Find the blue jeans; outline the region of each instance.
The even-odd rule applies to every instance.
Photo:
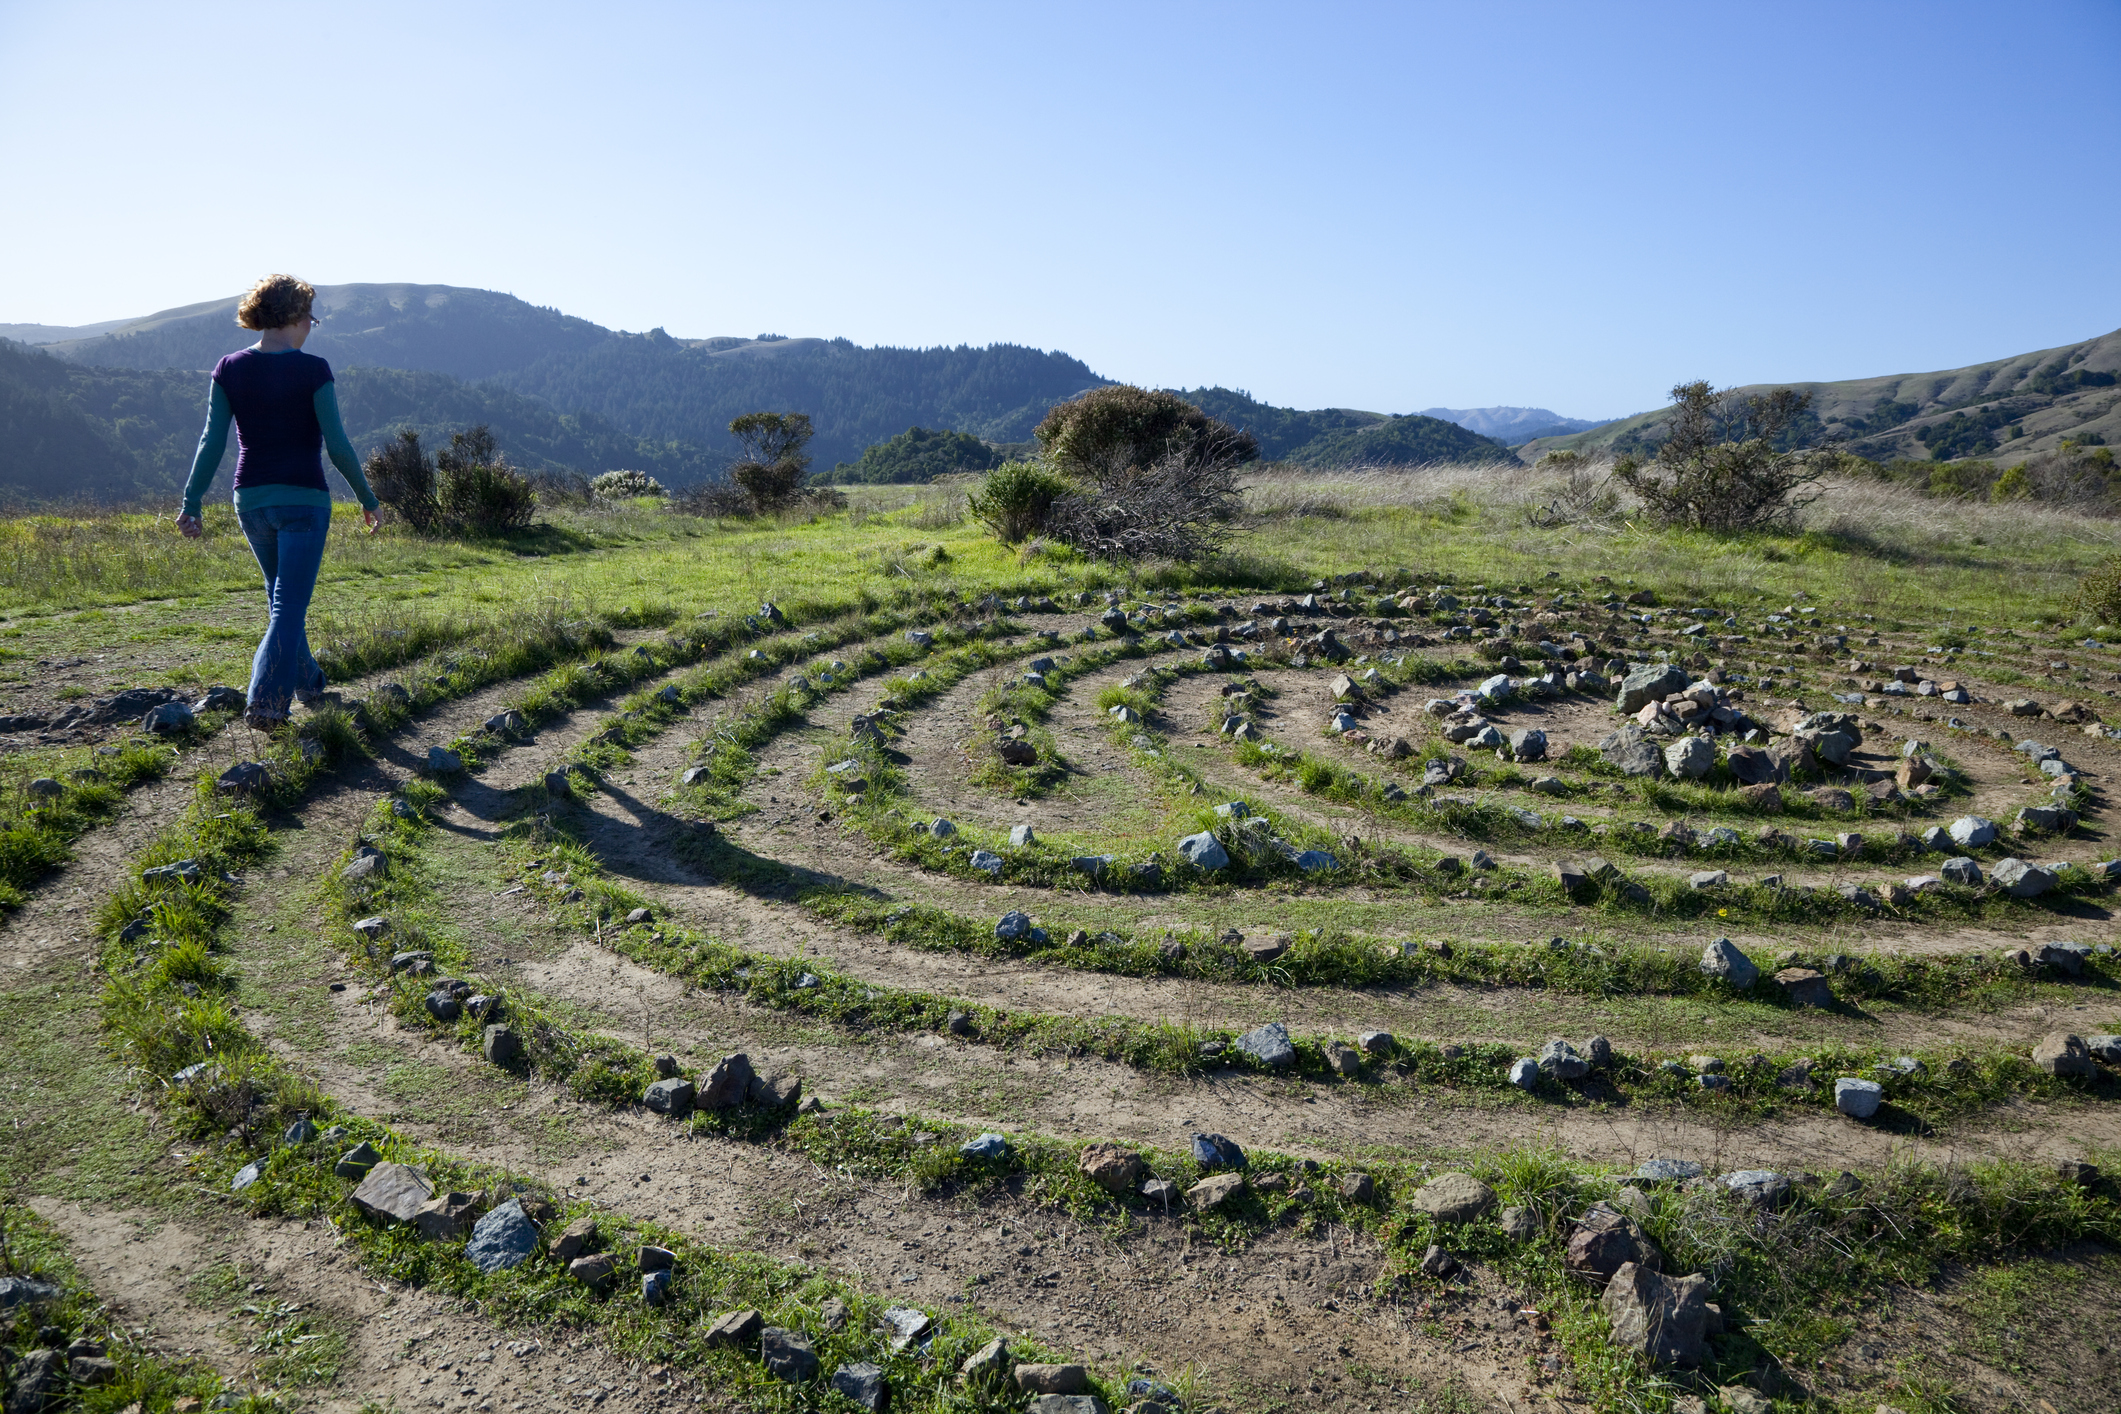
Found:
[[[322,692],[325,676],[311,653],[306,636],[306,617],[327,540],[330,509],[303,505],[279,505],[242,512],[238,519],[264,576],[270,614],[268,627],[255,655],[248,696],[248,712],[273,718],[289,716],[294,694]]]

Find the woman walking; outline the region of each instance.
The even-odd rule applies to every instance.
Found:
[[[343,428],[330,367],[325,360],[300,349],[318,319],[312,316],[315,288],[289,275],[270,275],[251,289],[238,306],[237,324],[260,333],[257,344],[222,358],[212,373],[209,417],[186,485],[178,527],[187,538],[201,535],[200,504],[222,460],[232,420],[239,440],[233,497],[240,524],[265,578],[269,623],[254,658],[245,720],[255,729],[271,731],[287,722],[293,700],[314,704],[327,685],[306,641],[306,615],[327,541],[332,503],[319,452],[327,451],[360,500],[368,531],[376,529],[378,500],[370,488]]]

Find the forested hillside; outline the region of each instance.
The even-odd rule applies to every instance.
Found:
[[[1444,420],[1421,415],[1396,416],[1339,408],[1306,411],[1264,404],[1241,392],[1215,387],[1181,391],[1181,395],[1223,422],[1252,432],[1260,440],[1263,459],[1309,465],[1397,465],[1514,460],[1514,455],[1505,444]]]
[[[748,341],[717,349],[722,340],[691,342],[655,336],[613,340],[580,353],[553,355],[495,381],[558,407],[582,409],[650,439],[688,441],[726,459],[738,450],[725,429],[732,418],[754,410],[807,411],[819,430],[809,449],[819,467],[855,459],[868,447],[915,426],[950,429],[993,441],[1022,441],[1053,404],[1109,381],[1067,354],[1011,345],[922,349],[861,348],[844,339]]]

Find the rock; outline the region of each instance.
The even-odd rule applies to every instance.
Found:
[[[647,1087],[643,1097],[643,1104],[652,1111],[676,1119],[683,1119],[691,1113],[697,1099],[697,1090],[691,1081],[681,1078],[668,1078],[655,1081]]]
[[[369,1143],[365,1141],[344,1154],[334,1165],[334,1175],[344,1178],[363,1179],[381,1160],[381,1154]]]
[[[1000,1385],[1010,1379],[1013,1371],[1013,1361],[1005,1338],[995,1337],[968,1358],[960,1369],[960,1380],[966,1385],[976,1387]]]
[[[1665,759],[1662,750],[1630,724],[1600,742],[1601,755],[1604,762],[1629,777],[1661,778],[1665,772]]]
[[[1963,849],[1977,848],[1993,843],[1997,837],[1997,830],[1993,822],[1982,817],[1969,815],[1954,820],[1948,828],[1949,838]]]
[[[1462,1223],[1475,1220],[1495,1205],[1495,1195],[1487,1185],[1471,1175],[1461,1172],[1446,1172],[1431,1179],[1411,1195],[1410,1204],[1415,1210],[1426,1213],[1440,1222]]]
[[[537,1230],[518,1198],[512,1198],[481,1217],[474,1226],[465,1251],[466,1259],[483,1272],[490,1273],[519,1265],[533,1253],[537,1245]]]
[[[965,1036],[973,1034],[975,1029],[973,1018],[967,1013],[961,1010],[953,1010],[946,1016],[945,1029],[954,1035]]]
[[[1004,914],[997,922],[994,929],[994,936],[1001,941],[1018,941],[1027,937],[1031,932],[1033,925],[1031,918],[1021,911],[1011,911]]]
[[[1079,1364],[1017,1364],[1013,1377],[1019,1390],[1036,1395],[1072,1395],[1084,1393],[1088,1388],[1088,1376],[1086,1368]]]
[[[1725,938],[1713,941],[1705,947],[1699,965],[1700,969],[1705,975],[1722,979],[1738,990],[1748,990],[1759,977],[1759,968],[1739,949]]]
[[[1602,1202],[1592,1205],[1576,1223],[1565,1251],[1565,1267],[1572,1274],[1600,1285],[1608,1281],[1625,1265],[1635,1263],[1654,1271],[1662,1271],[1662,1255],[1634,1219],[1611,1204]]]
[[[1579,1080],[1589,1075],[1591,1064],[1566,1040],[1555,1038],[1546,1043],[1538,1057],[1538,1064],[1541,1070],[1564,1082]]]
[[[260,762],[238,762],[230,767],[217,778],[216,791],[223,794],[248,795],[263,791],[270,786],[270,777],[267,767]],[[33,794],[38,793],[37,786],[48,783],[33,781],[30,788]],[[49,780],[48,785],[55,788],[49,793],[58,794],[58,782]]]
[[[1208,871],[1216,871],[1226,868],[1230,862],[1228,853],[1211,832],[1203,832],[1182,838],[1176,847],[1181,856],[1196,867]]]
[[[1884,1093],[1882,1085],[1875,1081],[1854,1077],[1841,1077],[1834,1084],[1834,1099],[1836,1108],[1844,1115],[1861,1120],[1872,1119],[1882,1102]]]
[[[458,1019],[462,1009],[461,1004],[450,992],[438,990],[429,994],[424,1000],[425,1009],[438,1021],[449,1022]]]
[[[1373,1177],[1366,1173],[1351,1173],[1343,1177],[1338,1184],[1339,1195],[1346,1201],[1366,1204],[1372,1201],[1376,1195],[1376,1186]]]
[[[352,1204],[373,1216],[407,1222],[433,1195],[432,1187],[418,1171],[406,1165],[393,1162],[379,1162],[372,1168],[351,1195]]]
[[[1792,1187],[1791,1180],[1779,1172],[1767,1170],[1743,1170],[1722,1175],[1718,1181],[1735,1196],[1752,1206],[1772,1208],[1779,1207],[1788,1196]]]
[[[1519,1057],[1511,1063],[1507,1076],[1509,1084],[1528,1091],[1536,1088],[1540,1077],[1540,1069],[1537,1059],[1530,1057]]]
[[[390,932],[391,926],[389,919],[379,916],[362,919],[351,925],[353,931],[364,938],[372,941],[382,938]]]
[[[411,1220],[422,1241],[454,1241],[465,1236],[472,1226],[478,1207],[477,1195],[456,1192],[437,1195],[420,1205]]]
[[[1362,1062],[1362,1053],[1355,1048],[1336,1041],[1328,1044],[1324,1049],[1324,1055],[1328,1066],[1334,1073],[1343,1077],[1352,1077],[1360,1073]]]
[[[1990,871],[1991,882],[2013,898],[2033,898],[2047,893],[2057,885],[2056,875],[2049,870],[2016,858],[2006,858],[1997,862]]]
[[[1292,940],[1285,934],[1275,934],[1260,938],[1250,939],[1239,938],[1238,945],[1254,962],[1264,964],[1276,961],[1286,953]],[[1223,941],[1227,941],[1230,935],[1226,934]]]
[[[1296,1053],[1285,1025],[1279,1022],[1270,1022],[1241,1035],[1235,1041],[1236,1048],[1262,1064],[1274,1069],[1284,1069],[1294,1064]]]
[[[1773,1401],[1747,1385],[1729,1385],[1721,1388],[1718,1392],[1723,1404],[1730,1414],[1773,1414]]]
[[[2093,1035],[2084,1038],[2084,1042],[2089,1053],[2096,1059],[2114,1065],[2121,1065],[2121,1036],[2111,1035]]]
[[[1107,1414],[1107,1408],[1101,1399],[1091,1395],[1043,1395],[1031,1401],[1025,1414]]]
[[[426,754],[425,771],[431,775],[449,774],[462,771],[464,767],[463,759],[459,753],[441,746],[429,747]]]
[[[562,800],[572,795],[572,786],[570,776],[564,768],[547,773],[543,778],[542,783],[548,795]]]
[[[195,722],[195,715],[189,706],[180,702],[167,702],[154,707],[146,712],[140,720],[143,730],[156,735],[174,735],[191,729]]]
[[[1611,1324],[1610,1343],[1644,1356],[1656,1364],[1698,1366],[1703,1359],[1707,1319],[1707,1279],[1698,1274],[1672,1279],[1637,1263],[1626,1263],[1608,1281],[1601,1305]]]
[[[2060,1077],[2095,1078],[2100,1072],[2086,1044],[2079,1036],[2056,1030],[2045,1036],[2033,1049],[2031,1058],[2037,1067],[2048,1074]]]
[[[1094,1144],[1084,1149],[1078,1161],[1078,1170],[1108,1192],[1118,1196],[1133,1190],[1140,1181],[1144,1167],[1143,1160],[1133,1152],[1113,1144]]]
[[[715,1320],[706,1333],[705,1342],[710,1347],[721,1345],[744,1347],[759,1339],[764,1328],[762,1314],[754,1308],[724,1313]]]
[[[1532,1209],[1520,1205],[1503,1209],[1499,1219],[1501,1229],[1505,1237],[1514,1242],[1525,1242],[1535,1239],[1540,1233],[1540,1224]]]
[[[641,1273],[640,1284],[643,1302],[650,1306],[660,1306],[664,1304],[674,1280],[672,1272],[666,1268]]]
[[[1834,1001],[1829,980],[1821,973],[1812,969],[1792,967],[1774,973],[1774,980],[1782,986],[1785,994],[1794,1005],[1810,1008],[1830,1008]]]
[[[746,1094],[750,1102],[764,1109],[782,1109],[800,1104],[802,1085],[801,1077],[783,1074],[770,1077],[754,1076]]]
[[[888,1402],[889,1384],[882,1368],[869,1360],[840,1365],[828,1382],[831,1390],[874,1414],[885,1409]]]
[[[364,846],[341,871],[341,877],[345,882],[355,883],[388,876],[388,860],[380,852]]]
[[[1001,856],[983,849],[975,849],[967,862],[975,869],[998,875],[1004,866],[1004,861]]]
[[[1667,746],[1664,753],[1666,766],[1673,776],[1681,779],[1694,780],[1705,776],[1714,765],[1715,753],[1713,745],[1702,737],[1686,736],[1677,739]]]
[[[610,1283],[617,1270],[617,1261],[611,1254],[593,1254],[576,1257],[568,1263],[567,1271],[570,1278],[593,1290],[602,1290]]]
[[[1637,712],[1646,704],[1684,691],[1688,685],[1686,671],[1674,665],[1654,664],[1632,670],[1622,679],[1617,695],[1617,707],[1625,715]]]
[[[1396,1040],[1392,1033],[1376,1030],[1360,1032],[1357,1038],[1358,1045],[1366,1052],[1374,1056],[1389,1055],[1396,1047]]]
[[[1508,739],[1512,757],[1519,761],[1528,762],[1544,760],[1547,754],[1548,744],[1545,733],[1537,729],[1523,728],[1510,734]]]
[[[0,1371],[13,1375],[13,1384],[6,1394],[5,1414],[40,1414],[57,1404],[68,1377],[68,1358],[63,1351],[52,1349],[30,1350],[11,1370],[0,1364]]]
[[[240,1192],[252,1185],[262,1176],[262,1161],[254,1161],[240,1169],[233,1177],[231,1183],[231,1192]]]
[[[1005,1137],[999,1133],[987,1132],[966,1141],[958,1147],[960,1155],[966,1158],[988,1161],[1000,1161],[1008,1158],[1010,1147]]]
[[[320,1138],[320,1132],[315,1124],[305,1117],[292,1122],[282,1133],[282,1143],[290,1147],[299,1147]]]
[[[1729,884],[1728,871],[1720,870],[1711,870],[1697,871],[1689,875],[1689,886],[1697,890],[1719,888]]]
[[[1186,1200],[1198,1209],[1210,1209],[1218,1206],[1243,1189],[1245,1180],[1241,1174],[1227,1172],[1213,1175],[1196,1184],[1185,1192]]]
[[[1458,1269],[1458,1263],[1437,1244],[1429,1244],[1418,1266],[1422,1273],[1438,1279],[1447,1278]]]
[[[512,1066],[522,1058],[523,1052],[520,1040],[510,1027],[500,1024],[486,1026],[482,1032],[481,1051],[488,1063],[505,1068]]]
[[[2041,704],[2034,699],[2021,699],[2008,700],[2004,705],[2007,712],[2012,716],[2033,717],[2041,715],[2042,709]]]
[[[1190,1137],[1190,1154],[1194,1161],[1204,1168],[1220,1167],[1243,1168],[1249,1163],[1243,1149],[1233,1140],[1219,1134],[1196,1134]]]
[[[999,757],[1005,764],[1013,766],[1027,766],[1036,764],[1039,759],[1038,750],[1031,742],[1019,739],[1009,739],[1000,742],[997,749]]]
[[[119,1369],[115,1361],[99,1353],[72,1355],[68,1362],[69,1377],[75,1384],[88,1387],[100,1386],[115,1381],[119,1373]],[[11,1401],[9,1409],[15,1408]]]
[[[1181,1197],[1176,1184],[1162,1179],[1149,1179],[1143,1183],[1140,1192],[1142,1197],[1149,1202],[1163,1204],[1166,1208]]]
[[[1964,856],[1946,859],[1938,866],[1938,873],[1948,883],[1968,887],[1978,887],[1984,878],[1976,860]]]
[[[748,1096],[755,1074],[747,1054],[737,1053],[725,1057],[716,1063],[698,1092],[695,1102],[699,1108],[707,1110],[730,1108],[742,1103]]]
[[[1589,889],[1591,882],[1589,875],[1582,865],[1572,860],[1557,860],[1553,867],[1556,881],[1565,896],[1575,898]]]
[[[760,1334],[762,1363],[769,1374],[789,1384],[803,1384],[816,1377],[819,1369],[819,1361],[808,1339],[799,1332],[779,1327],[765,1327]]]

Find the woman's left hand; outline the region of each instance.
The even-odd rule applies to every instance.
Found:
[[[380,526],[379,514],[375,509],[363,509],[363,520],[367,533],[374,534]]]

